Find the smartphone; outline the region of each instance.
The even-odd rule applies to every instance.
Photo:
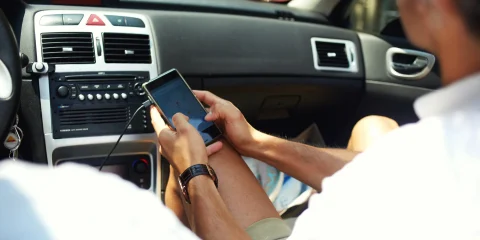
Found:
[[[143,84],[143,87],[151,102],[156,105],[163,119],[172,129],[176,129],[171,118],[177,113],[181,113],[189,117],[189,123],[195,127],[202,137],[205,144],[208,145],[216,141],[221,135],[220,129],[212,122],[208,122],[204,120],[207,112],[201,103],[196,97],[187,83],[181,75],[175,68]]]

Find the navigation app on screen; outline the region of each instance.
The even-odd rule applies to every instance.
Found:
[[[151,91],[152,96],[170,122],[173,124],[172,117],[177,113],[181,113],[189,117],[189,123],[195,127],[203,138],[204,142],[209,142],[215,137],[207,130],[214,125],[212,122],[208,122],[204,120],[206,113],[190,90],[180,77],[168,82],[161,86]]]

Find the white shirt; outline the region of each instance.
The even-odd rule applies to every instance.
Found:
[[[63,239],[67,240],[120,239],[130,240],[134,239],[143,240],[154,239],[191,240],[198,239],[192,232],[183,226],[172,212],[163,205],[159,199],[150,192],[139,188],[115,175],[106,173],[100,174],[97,169],[74,164],[66,164],[54,169],[43,166],[5,160],[6,162],[0,164],[0,240],[42,240]]]
[[[298,219],[290,239],[320,239],[324,240],[339,239],[367,239],[371,240],[400,239],[480,239],[480,75],[476,75],[419,99],[414,106],[422,121],[404,127],[388,135],[334,175],[323,182],[323,192],[311,198],[309,207]],[[142,190],[112,174],[99,174],[95,169],[76,165],[63,165],[55,169],[23,163],[4,162],[0,164],[0,239],[41,239],[157,239],[192,240],[198,238],[181,224],[171,211],[166,208],[152,193]]]
[[[298,218],[290,239],[329,239],[365,239],[374,240],[397,239],[401,240],[412,239],[480,239],[480,74],[467,78],[445,88],[422,97],[415,102],[415,110],[421,120],[417,123],[405,126],[387,135],[333,176],[324,180],[322,193],[311,198],[308,209]]]

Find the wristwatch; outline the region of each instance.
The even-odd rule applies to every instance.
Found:
[[[190,180],[197,176],[203,175],[207,175],[211,177],[214,182],[215,185],[218,189],[218,179],[216,174],[214,170],[209,165],[205,164],[198,164],[192,166],[188,168],[179,176],[178,180],[181,187],[182,192],[186,202],[190,204],[190,200],[188,192],[188,184]]]

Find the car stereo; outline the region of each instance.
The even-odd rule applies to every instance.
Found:
[[[50,76],[50,91],[52,120],[53,138],[57,139],[75,137],[95,136],[120,134],[136,109],[147,99],[145,93],[142,89],[142,84],[150,79],[149,72],[84,72],[78,73],[70,72],[68,73],[55,73]],[[154,131],[147,110],[143,110],[142,114],[138,114],[128,127],[126,133],[150,133]]]

